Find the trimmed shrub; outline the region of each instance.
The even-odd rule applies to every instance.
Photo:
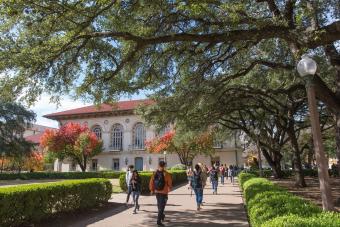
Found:
[[[243,186],[245,200],[247,204],[252,199],[258,194],[261,193],[268,191],[275,191],[284,192],[286,191],[268,180],[263,178],[252,178],[245,182]]]
[[[296,215],[288,215],[280,217],[278,217],[266,222],[261,226],[264,227],[336,227],[340,226],[340,215],[339,213],[329,212],[323,212],[323,213],[309,217],[303,217]]]
[[[245,182],[252,178],[254,178],[257,176],[251,173],[243,172],[241,172],[238,176],[238,180],[240,184],[242,190],[243,188],[243,186]]]
[[[177,164],[173,166],[172,165],[171,170],[186,170],[186,166],[183,164]]]
[[[294,214],[307,217],[321,212],[320,208],[303,199],[293,195],[287,192],[279,191],[268,191],[266,192],[262,192],[257,195],[247,203],[247,205],[249,212],[249,216],[252,226],[262,226],[263,223],[274,218],[282,216],[288,214]]]
[[[15,173],[1,173],[0,176],[0,180],[12,180],[19,179],[23,180],[40,179],[80,179],[95,178],[99,178],[118,179],[119,177],[121,172],[117,171],[99,171],[97,172],[37,172]]]
[[[38,221],[49,217],[57,213],[74,211],[80,209],[84,209],[96,206],[106,202],[110,199],[112,191],[112,185],[108,179],[87,179],[85,180],[76,180],[64,181],[53,183],[49,183],[26,185],[0,188],[0,226],[16,226]]]
[[[141,178],[141,182],[142,186],[141,189],[143,194],[151,192],[149,190],[149,183],[151,178],[153,174],[153,172],[139,172],[139,174]],[[168,171],[172,176],[173,186],[174,186],[187,181],[186,171],[178,170],[176,171]],[[120,186],[123,191],[127,191],[127,186],[125,180],[125,173],[122,173],[120,176],[119,180]]]

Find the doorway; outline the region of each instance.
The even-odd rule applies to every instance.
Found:
[[[143,169],[143,158],[141,157],[136,157],[135,160],[135,169],[138,171],[142,171]]]

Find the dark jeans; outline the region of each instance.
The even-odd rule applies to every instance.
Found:
[[[203,188],[194,188],[194,190],[196,197],[196,201],[197,205],[201,205],[202,204],[203,196]]]
[[[158,208],[158,212],[157,223],[161,223],[161,220],[164,219],[164,212],[166,204],[168,199],[168,195],[166,194],[156,193],[157,204]]]
[[[212,180],[212,186],[213,192],[217,192],[218,182],[218,180]]]
[[[134,191],[132,192],[133,194],[133,199],[135,206],[134,212],[135,211],[140,208],[139,207],[139,206],[138,202],[140,194],[140,192],[138,191]]]
[[[127,191],[127,197],[126,201],[128,204],[130,197],[130,196],[132,192],[132,187],[133,186],[129,185]]]

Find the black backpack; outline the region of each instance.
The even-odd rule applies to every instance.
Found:
[[[192,184],[193,189],[194,188],[202,188],[201,173],[201,172],[198,173],[194,172]]]
[[[218,180],[218,174],[216,170],[211,170],[210,176],[212,180]]]
[[[157,170],[154,175],[154,186],[155,190],[160,191],[164,189],[165,185],[165,180],[164,173],[163,171],[159,171]]]

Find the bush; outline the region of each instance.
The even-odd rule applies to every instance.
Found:
[[[322,211],[320,208],[308,201],[294,195],[293,195],[277,185],[270,181],[266,179],[262,178],[251,178],[246,181],[243,186],[244,195],[247,207],[250,222],[253,227],[261,226],[267,221],[270,225],[269,221],[283,216],[290,215],[296,215],[302,217],[315,217],[315,215],[319,215]]]
[[[141,178],[141,183],[142,185],[141,190],[143,194],[151,192],[149,190],[149,183],[151,178],[153,174],[153,172],[139,172],[139,174]],[[187,181],[186,171],[178,170],[176,171],[168,171],[172,176],[173,186],[174,186]],[[125,173],[122,173],[120,176],[119,180],[120,186],[123,191],[127,191],[127,186],[125,180]]]
[[[60,212],[68,212],[96,206],[106,202],[110,199],[112,191],[112,186],[109,180],[105,179],[88,179],[84,180],[76,180],[64,181],[53,183],[49,183],[28,185],[9,187],[0,188],[0,226],[16,226],[39,221]]]
[[[286,191],[268,180],[263,178],[252,178],[245,182],[243,186],[245,200],[247,204],[252,199],[259,193],[262,193],[268,191],[278,191],[282,192]]]
[[[252,226],[262,226],[263,223],[274,218],[282,216],[288,214],[293,214],[307,217],[321,212],[320,208],[303,199],[293,195],[287,192],[277,191],[268,191],[260,193],[253,198],[247,205],[249,210],[249,216]]]
[[[171,170],[186,170],[186,166],[183,164],[177,164],[173,166],[172,165]]]
[[[243,188],[243,186],[245,182],[252,178],[254,178],[257,176],[251,173],[243,172],[241,172],[238,176],[238,180],[240,184],[242,190]]]
[[[288,215],[280,217],[278,217],[266,222],[261,226],[266,227],[336,227],[340,226],[340,215],[339,213],[329,212],[323,212],[323,213],[309,217],[303,217],[296,215]]]
[[[40,179],[80,179],[95,178],[99,178],[118,179],[119,177],[121,172],[115,171],[99,171],[97,172],[37,172],[15,173],[1,173],[0,176],[0,180],[12,180],[19,179],[23,180]]]

